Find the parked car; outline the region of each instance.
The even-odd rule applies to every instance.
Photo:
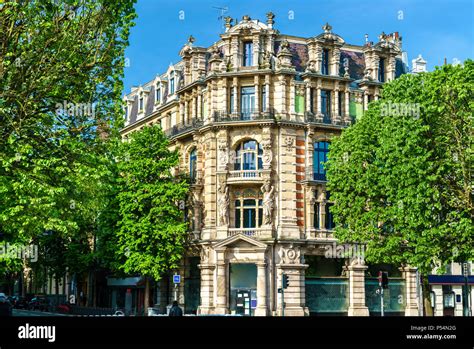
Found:
[[[43,297],[34,297],[29,303],[28,309],[30,310],[34,310],[47,311],[49,308],[49,301],[47,298]]]
[[[64,303],[57,306],[57,311],[60,313],[66,314],[70,313],[71,309],[69,304],[68,303]]]
[[[4,296],[4,293],[3,296],[0,296],[0,316],[12,316],[12,307],[10,303],[8,302],[7,297]]]
[[[15,296],[14,299],[14,303],[12,303],[13,307],[16,309],[28,309],[29,303],[26,297],[19,296]]]

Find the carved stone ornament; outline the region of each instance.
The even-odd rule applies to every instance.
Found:
[[[286,249],[284,247],[280,247],[278,254],[282,263],[285,264],[296,264],[300,263],[300,259],[301,255],[300,250],[298,247],[293,247],[291,244],[290,247]]]

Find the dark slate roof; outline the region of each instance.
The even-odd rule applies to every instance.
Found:
[[[133,100],[132,107],[130,113],[130,124],[134,123],[135,122],[137,118],[138,108],[138,96],[134,96],[134,102]]]
[[[344,63],[347,58],[349,65],[349,70],[350,78],[358,80],[363,78],[365,69],[365,63],[364,56],[363,52],[348,51],[341,49],[340,62],[340,75],[344,75],[345,70],[344,69]]]
[[[155,102],[155,87],[156,86],[152,85],[148,94],[147,102],[145,108],[145,116],[146,116],[150,115],[153,111],[154,106]]]

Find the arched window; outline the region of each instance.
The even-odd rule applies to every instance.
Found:
[[[314,143],[313,162],[313,180],[319,180],[326,181],[326,171],[323,165],[327,160],[327,156],[329,149],[329,142],[322,141]]]
[[[263,168],[263,164],[262,160],[263,150],[261,145],[254,140],[250,140],[240,143],[236,150],[236,157],[234,166],[234,170],[249,171],[254,171]]]
[[[195,148],[190,152],[189,163],[189,170],[191,181],[195,182],[197,174],[197,155],[196,148]]]

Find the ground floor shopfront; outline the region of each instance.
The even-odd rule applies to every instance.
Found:
[[[367,266],[359,258],[333,258],[327,255],[328,246],[336,245],[334,241],[311,243],[299,241],[263,241],[242,234],[238,234],[215,243],[200,244],[196,249],[200,254],[187,257],[179,273],[184,276],[176,291],[176,297],[187,313],[193,313],[202,315],[227,314],[250,316],[278,316],[282,314],[282,295],[278,290],[282,285],[282,274],[288,275],[288,287],[284,289],[284,316],[322,316],[327,315],[346,316],[380,316],[380,297],[377,291],[378,285],[377,276],[378,270],[388,271],[390,279],[388,289],[384,290],[384,305],[385,315],[419,315],[419,292],[416,269],[407,267],[402,268],[390,266]]]

